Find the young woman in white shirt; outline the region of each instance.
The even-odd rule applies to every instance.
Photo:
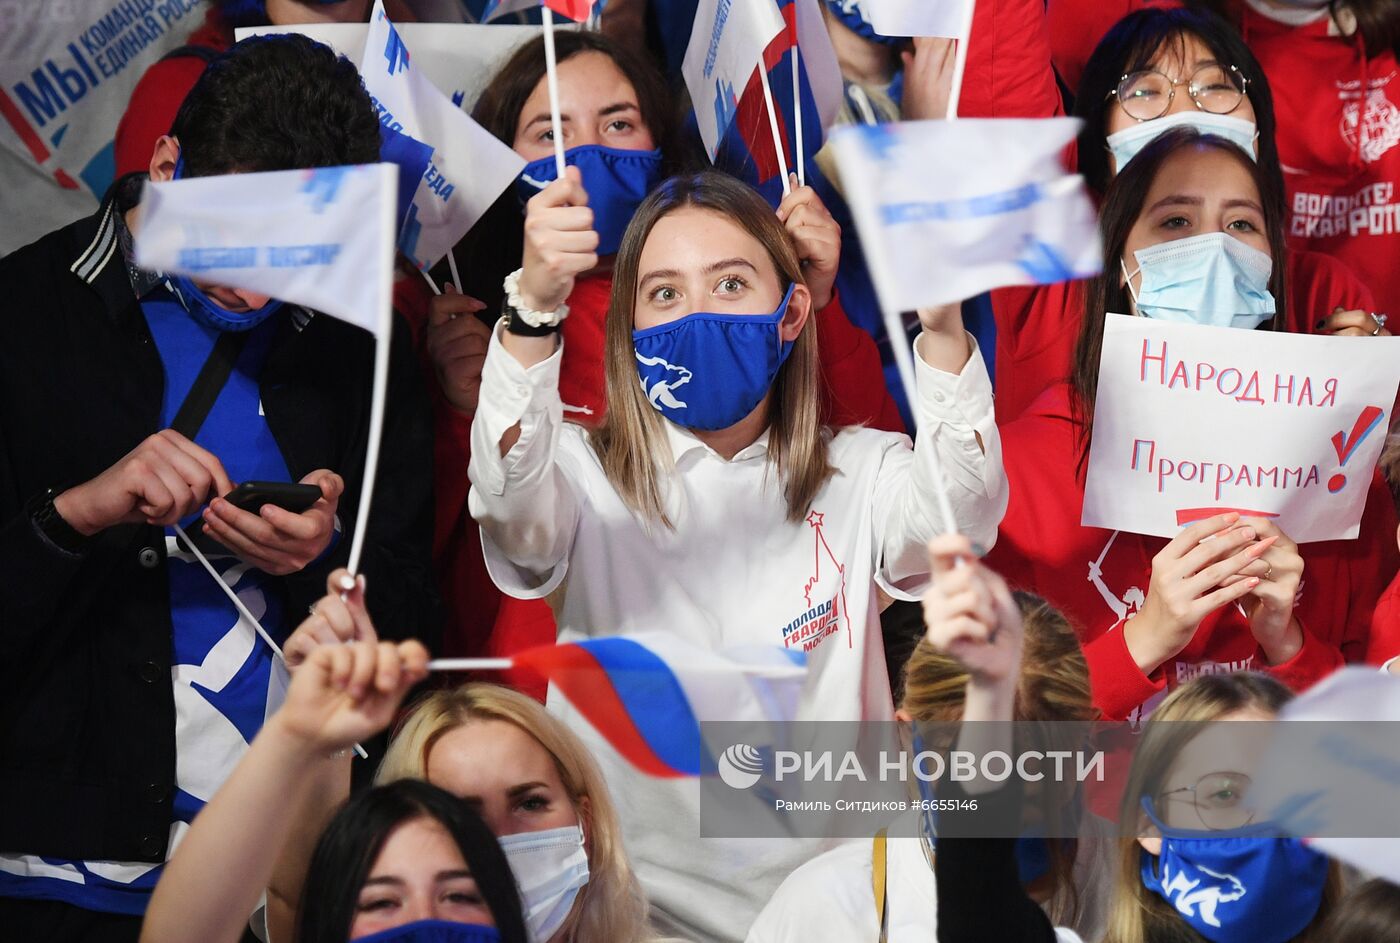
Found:
[[[758,195],[733,178],[711,173],[667,180],[639,207],[618,251],[605,341],[608,417],[596,433],[563,423],[557,381],[561,351],[554,332],[574,278],[594,265],[597,239],[576,170],[572,169],[530,206],[550,204],[550,229],[526,218],[548,289],[512,299],[505,321],[492,334],[473,431],[470,510],[481,525],[488,567],[498,586],[518,598],[549,597],[564,641],[664,628],[705,647],[771,644],[808,653],[809,676],[797,714],[801,720],[889,720],[893,713],[879,635],[877,585],[891,596],[913,599],[927,579],[926,541],[954,529],[989,547],[1006,502],[987,371],[954,306],[920,313],[923,330],[916,347],[922,433],[913,449],[906,437],[862,428],[823,429],[812,301],[788,231]],[[636,772],[553,695],[549,705],[591,745],[622,808],[628,849],[662,928],[698,939],[738,939],[786,872],[822,848],[810,841],[746,842],[699,838],[697,782],[652,780]],[[943,521],[936,509],[938,488],[945,488],[956,520]]]
[[[975,562],[953,573],[954,561],[971,555],[970,543],[957,534],[937,537],[930,549],[947,570],[928,591],[923,602],[928,637],[920,641],[904,667],[898,719],[906,723],[937,725],[935,731],[960,722],[969,704],[974,713],[990,700],[1015,705],[1009,718],[1023,722],[1053,722],[1044,729],[1083,733],[1081,725],[1095,719],[1088,669],[1074,629],[1060,613],[1035,596],[1017,593],[1007,615],[1016,619],[1005,642],[1016,640],[1016,659],[994,678],[975,672],[941,647],[953,627],[965,624],[959,603],[995,577]],[[788,876],[751,928],[746,943],[802,943],[815,939],[855,939],[898,943],[933,940],[938,924],[938,899],[934,879],[934,864],[941,842],[926,829],[922,813],[914,812],[915,834],[899,834],[905,822],[895,822],[876,839],[843,845],[811,860]],[[1020,882],[1055,922],[1072,926],[1087,939],[1098,939],[1107,909],[1108,829],[1090,825],[1080,829],[1078,842],[1028,837],[1019,841]],[[1061,818],[1074,797],[1063,783],[1041,789],[1034,799],[1044,819]],[[819,896],[810,892],[815,886],[826,889]]]

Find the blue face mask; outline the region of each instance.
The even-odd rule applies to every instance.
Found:
[[[1115,158],[1116,172],[1120,172],[1148,143],[1167,131],[1177,127],[1192,127],[1201,133],[1221,137],[1235,144],[1257,163],[1255,144],[1258,134],[1256,125],[1252,122],[1226,115],[1215,114],[1195,109],[1137,123],[1106,137],[1105,145]]]
[[[638,207],[661,177],[661,150],[627,150],[594,145],[569,148],[565,153],[565,164],[579,168],[594,216],[594,228],[600,239],[597,253],[603,256],[616,254],[624,232]],[[552,155],[526,164],[517,180],[516,187],[522,206],[541,190],[557,179],[555,159]]]
[[[468,924],[437,920],[420,920],[369,935],[355,938],[351,943],[499,943],[500,937],[496,927],[474,924]]]
[[[666,419],[686,428],[708,431],[728,428],[746,417],[764,397],[791,350],[793,342],[780,340],[779,330],[794,291],[791,285],[776,311],[763,315],[740,315],[697,312],[660,326],[632,332],[641,385],[649,401]]]
[[[1272,268],[1270,257],[1221,231],[1162,243],[1134,252],[1138,268],[1131,273],[1120,259],[1120,264],[1140,316],[1172,322],[1252,329],[1272,317],[1277,307],[1268,286]],[[1131,279],[1141,272],[1141,285],[1134,290]]]
[[[238,332],[250,330],[262,323],[282,306],[282,301],[271,299],[259,308],[244,312],[234,312],[220,305],[203,291],[189,277],[182,275],[169,275],[169,281],[189,314],[198,321],[208,327],[223,332]],[[178,156],[172,179],[183,179],[183,156]]]
[[[1161,855],[1155,857],[1143,850],[1141,877],[1144,886],[1169,902],[1188,925],[1212,943],[1284,943],[1299,934],[1317,915],[1328,873],[1328,859],[1295,838],[1283,837],[1267,822],[1227,831],[1180,830],[1167,827],[1156,816],[1150,799],[1144,796],[1142,806],[1162,836]]]

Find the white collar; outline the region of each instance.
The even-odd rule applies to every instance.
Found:
[[[702,449],[718,458],[724,458],[688,430],[670,421],[663,418],[663,423],[674,460],[678,466],[681,459],[687,454],[697,449]],[[731,461],[737,462],[760,456],[766,456],[767,452],[771,426],[764,429],[755,441],[737,452]]]

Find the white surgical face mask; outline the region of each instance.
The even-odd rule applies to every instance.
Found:
[[[1131,273],[1120,259],[1120,265],[1127,280],[1127,286],[1140,316],[1173,322],[1253,329],[1273,315],[1277,307],[1268,286],[1273,266],[1270,256],[1221,231],[1158,244],[1133,253],[1139,268]],[[1135,290],[1131,279],[1141,272],[1141,286]]]
[[[539,831],[499,836],[498,841],[508,860],[520,891],[526,925],[533,943],[546,943],[562,926],[571,911],[578,892],[589,881],[589,869],[582,828],[578,825]]]
[[[1194,128],[1203,134],[1209,134],[1225,138],[1238,146],[1253,160],[1257,160],[1255,142],[1258,136],[1256,125],[1252,122],[1226,115],[1220,115],[1193,109],[1138,123],[1106,137],[1106,145],[1113,155],[1116,163],[1116,172],[1121,172],[1128,162],[1155,138],[1173,128],[1185,126]]]

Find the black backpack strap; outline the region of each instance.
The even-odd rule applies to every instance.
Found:
[[[159,61],[164,61],[182,58],[197,58],[207,64],[223,53],[211,47],[202,45],[184,45],[171,50],[163,55]]]
[[[251,331],[221,333],[169,427],[192,441],[202,426],[227,381],[240,354],[247,342]]]

